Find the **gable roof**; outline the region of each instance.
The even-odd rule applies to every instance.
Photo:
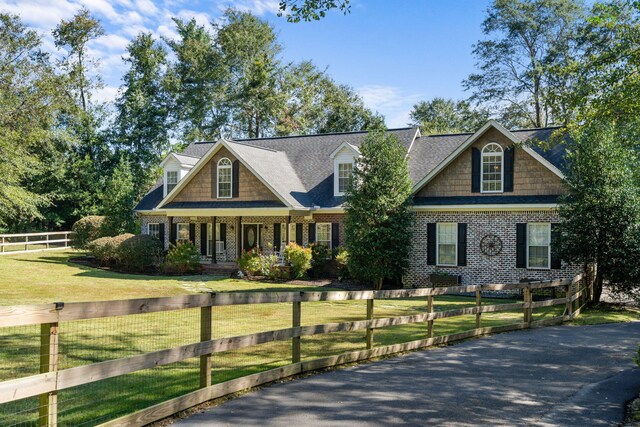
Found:
[[[439,153],[437,150],[434,156],[427,157],[435,157],[431,162],[427,161],[424,168],[418,176],[422,174],[422,178],[414,182],[414,193],[421,189],[425,185],[483,135],[492,127],[497,130],[514,143],[520,144],[521,148],[541,163],[560,178],[564,178],[562,171],[551,161],[561,161],[557,154],[551,155],[547,158],[538,152],[545,151],[538,147],[539,151],[526,144],[534,137],[542,141],[543,136],[545,141],[550,138],[552,133],[556,128],[533,129],[511,132],[495,120],[489,120],[486,124],[473,134],[443,135],[440,137],[447,137],[460,136],[457,140],[451,139],[448,144],[441,145],[442,150]],[[445,156],[441,160],[439,156]]]
[[[162,179],[158,182],[137,206],[136,210],[151,210],[160,206],[168,207],[176,191],[185,185],[221,146],[225,146],[278,197],[284,206],[296,209],[319,207],[332,208],[341,206],[343,198],[334,194],[332,155],[336,154],[342,148],[347,147],[357,151],[367,135],[366,131],[341,133],[331,133],[314,135],[230,140],[220,140],[216,142],[198,142],[190,144],[182,153],[175,155],[197,160],[187,175],[178,184],[172,197],[163,198]],[[565,148],[563,144],[557,144],[546,150],[532,141],[547,141],[557,128],[530,129],[510,131],[495,121],[490,121],[477,132],[441,135],[421,136],[417,127],[411,127],[387,130],[397,137],[407,152],[410,175],[415,189],[421,187],[492,126],[499,130],[515,143],[522,144],[522,148],[559,176],[565,169]]]

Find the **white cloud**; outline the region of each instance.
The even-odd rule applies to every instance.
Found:
[[[99,102],[110,102],[114,101],[118,93],[118,88],[113,86],[106,86],[94,92],[93,96],[93,100]]]
[[[108,34],[100,37],[96,39],[93,43],[100,45],[106,48],[111,51],[122,51],[126,50],[127,45],[129,44],[130,40],[126,38],[119,35],[113,34]]]
[[[3,11],[19,15],[25,23],[45,33],[50,34],[51,30],[63,19],[68,19],[74,15],[80,7],[78,4],[65,0],[38,0],[27,2],[4,0],[0,0],[0,11]]]
[[[250,12],[255,15],[261,16],[267,13],[277,14],[279,10],[279,0],[236,0],[231,6],[228,1],[219,3],[219,8],[222,10],[232,7],[241,11]]]
[[[409,118],[409,114],[414,104],[421,98],[421,94],[408,94],[404,93],[398,88],[393,86],[375,85],[369,85],[357,89],[357,91],[363,99],[366,106],[384,115],[387,126],[392,128],[408,126]]]

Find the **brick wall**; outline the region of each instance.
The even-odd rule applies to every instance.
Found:
[[[471,148],[477,148],[481,150],[487,143],[496,142],[506,149],[514,144],[500,132],[495,129],[490,129],[471,146],[459,155],[456,159],[437,175],[424,187],[417,193],[417,197],[481,196],[496,196],[496,193],[471,193]],[[514,191],[507,193],[498,193],[508,195],[554,195],[565,194],[566,190],[560,178],[519,147],[516,147],[514,165]]]
[[[559,222],[557,211],[510,212],[503,212],[417,212],[409,271],[405,278],[405,286],[420,286],[426,284],[429,274],[436,272],[444,272],[454,275],[462,275],[462,284],[514,283],[523,279],[542,280],[553,280],[573,277],[581,271],[580,266],[563,264],[560,270],[534,270],[516,267],[516,224],[531,222]],[[467,267],[447,267],[427,265],[427,224],[432,222],[451,222],[467,224]],[[486,234],[496,234],[503,242],[502,252],[498,255],[489,257],[480,251],[480,241]]]

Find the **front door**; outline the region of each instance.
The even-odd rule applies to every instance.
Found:
[[[259,236],[259,229],[258,224],[243,224],[243,251],[250,251],[254,249],[258,246]]]

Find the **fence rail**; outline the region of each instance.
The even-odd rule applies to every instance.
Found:
[[[59,412],[57,394],[63,390],[127,374],[180,362],[188,359],[199,358],[199,389],[102,424],[106,426],[144,425],[209,400],[261,384],[308,371],[431,346],[488,334],[558,324],[571,319],[580,312],[579,302],[584,291],[581,287],[583,276],[579,275],[572,279],[514,284],[500,284],[380,291],[274,292],[239,292],[186,295],[176,297],[78,303],[60,303],[24,306],[0,307],[0,328],[30,325],[41,325],[40,374],[0,382],[0,404],[38,396],[40,405],[39,425],[56,426]],[[63,322],[200,308],[200,341],[166,349],[63,369],[58,366],[58,347],[64,336],[57,328]],[[291,302],[291,327],[228,337],[212,338],[212,313],[219,307],[239,305],[260,305]],[[290,364],[212,385],[212,355],[267,343],[291,341]],[[350,332],[363,330],[366,349],[307,360],[301,358],[302,338],[338,332]],[[366,319],[307,325],[300,324],[305,303],[321,302],[366,301]],[[418,340],[375,347],[373,343],[374,330],[415,323],[425,323],[424,337]],[[375,301],[419,297],[426,305],[426,311],[418,314],[374,318]],[[475,329],[434,337],[434,321],[447,318],[475,314]],[[434,297],[445,295],[475,294],[475,306],[434,312]],[[500,326],[482,326],[482,313],[522,310],[522,321]],[[483,291],[522,290],[523,302],[482,305]],[[564,287],[565,297],[534,302],[532,290]],[[533,309],[557,305],[565,306],[563,314],[549,319],[533,320]]]
[[[44,251],[47,250],[58,250],[68,248],[71,241],[70,237],[72,233],[71,231],[61,231],[57,232],[22,233],[18,234],[0,234],[0,255],[15,254]]]

